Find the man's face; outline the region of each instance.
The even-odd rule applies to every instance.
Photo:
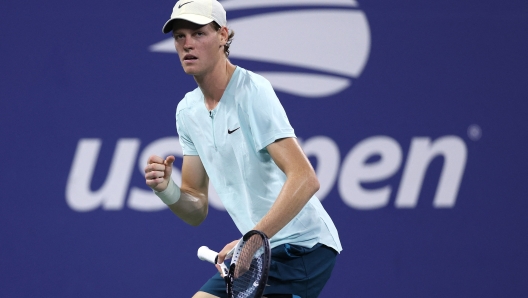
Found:
[[[212,25],[199,25],[183,20],[176,20],[173,24],[173,35],[175,42],[175,47],[180,59],[184,71],[188,74],[196,76],[205,74],[213,68],[221,57],[225,56],[223,52],[222,39],[220,32],[215,30]]]

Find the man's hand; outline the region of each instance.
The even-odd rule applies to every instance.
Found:
[[[162,192],[167,188],[168,184],[172,171],[173,162],[175,161],[175,157],[171,155],[164,160],[160,157],[154,155],[149,157],[147,164],[145,168],[145,174],[146,184],[154,190],[158,192]]]
[[[239,241],[240,240],[235,240],[225,246],[218,254],[217,260],[217,264],[220,264],[224,262],[227,254],[230,251],[236,246]],[[220,273],[223,274],[223,273],[219,265],[216,265],[217,268]]]

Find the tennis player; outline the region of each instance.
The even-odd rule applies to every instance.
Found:
[[[171,17],[162,28],[164,33],[172,32],[177,52],[184,72],[194,77],[198,87],[187,94],[179,103],[176,110],[176,126],[183,152],[181,189],[170,178],[175,157],[151,156],[145,169],[146,182],[177,216],[189,224],[198,225],[206,218],[208,211],[208,186],[211,181],[227,211],[242,234],[254,229],[264,232],[270,239],[272,250],[272,259],[268,285],[264,293],[265,297],[317,297],[327,281],[334,267],[336,255],[342,250],[336,227],[315,194],[320,186],[312,166],[300,147],[286,114],[270,83],[263,77],[233,64],[228,60],[229,48],[235,33],[227,28],[226,12],[217,0],[180,0],[175,4]],[[220,275],[216,273],[193,297],[226,297],[225,284]],[[219,261],[224,261],[225,255],[237,242],[233,241],[225,246],[219,254]]]

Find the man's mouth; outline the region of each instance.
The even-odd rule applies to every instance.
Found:
[[[188,54],[184,56],[183,60],[186,61],[194,60],[198,59],[197,57],[189,54]]]

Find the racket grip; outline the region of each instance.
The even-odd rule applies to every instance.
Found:
[[[207,261],[213,264],[216,264],[216,261],[218,253],[210,249],[206,246],[201,246],[198,250],[197,255],[199,259],[203,261]],[[233,256],[236,246],[235,246],[228,252],[225,258],[225,259],[229,259]]]
[[[210,249],[206,246],[203,246],[198,249],[197,255],[199,259],[205,261],[209,262],[213,264],[216,264],[217,258],[218,253]],[[220,263],[222,264],[218,264],[221,268],[222,272],[221,276],[224,277],[228,274],[228,270],[224,263]]]
[[[206,246],[203,246],[198,249],[197,255],[200,260],[209,262],[213,264],[216,264],[216,258],[218,254],[218,253],[210,249]]]

